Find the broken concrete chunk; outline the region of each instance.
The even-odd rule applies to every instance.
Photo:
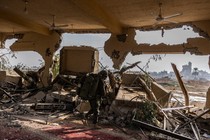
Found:
[[[76,75],[80,73],[86,73],[97,72],[99,69],[98,60],[99,62],[99,53],[97,49],[91,47],[85,46],[78,47],[74,46],[66,46],[61,50],[60,55],[60,74]]]

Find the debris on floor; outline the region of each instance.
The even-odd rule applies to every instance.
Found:
[[[6,81],[1,81],[0,94],[0,116],[1,130],[0,139],[8,140],[18,138],[21,140],[55,139],[99,139],[146,139],[194,139],[199,140],[208,138],[210,134],[209,126],[210,122],[209,109],[200,108],[191,104],[190,95],[183,87],[184,93],[182,100],[178,99],[177,95],[171,91],[167,90],[162,86],[153,78],[139,67],[138,62],[124,68],[119,71],[108,71],[108,80],[106,80],[106,94],[102,97],[99,118],[99,122],[95,128],[92,123],[93,115],[86,119],[85,115],[90,109],[90,103],[78,96],[78,91],[80,87],[82,77],[87,74],[62,75],[60,74],[46,87],[43,86],[39,72],[23,72],[17,68],[13,69],[18,75],[13,78],[7,78],[7,74],[3,76]],[[125,72],[135,66],[140,68],[140,72]],[[180,75],[176,72],[180,84],[184,87],[184,84],[181,80]],[[64,74],[66,69],[62,67]]]

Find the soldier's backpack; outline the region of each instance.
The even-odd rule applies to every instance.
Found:
[[[91,74],[87,75],[84,79],[84,81],[82,81],[82,84],[78,94],[80,95],[78,96],[82,98],[81,99],[85,100],[89,100],[95,98],[96,96],[96,91],[98,86],[99,80],[99,76],[95,74]]]

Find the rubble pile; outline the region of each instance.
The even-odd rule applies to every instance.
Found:
[[[135,139],[141,139],[137,135],[138,132],[146,138],[147,138],[178,139],[195,139],[199,140],[209,136],[210,132],[209,127],[209,109],[204,110],[198,109],[194,106],[190,105],[190,101],[185,98],[185,103],[176,99],[171,92],[166,90],[144,71],[132,73],[126,72],[126,67],[120,71],[114,72],[109,71],[109,78],[106,82],[106,94],[102,99],[100,111],[99,125],[104,126],[108,125],[116,128],[128,135],[134,135],[134,132],[128,134],[128,130],[135,130]],[[0,115],[0,119],[3,126],[11,127],[11,132],[13,127],[23,128],[22,124],[17,120],[24,120],[31,121],[45,125],[57,123],[72,117],[84,121],[83,115],[90,109],[88,102],[80,98],[77,93],[82,75],[73,76],[69,75],[58,75],[47,87],[43,86],[38,73],[28,74],[23,72],[17,68],[14,70],[20,75],[15,78],[20,80],[7,81],[1,82],[0,95],[1,106]],[[135,67],[138,63],[134,63]],[[89,121],[85,124],[88,125]]]

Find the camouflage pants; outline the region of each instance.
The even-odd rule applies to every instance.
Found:
[[[99,99],[90,99],[92,100],[88,100],[90,104],[91,108],[89,111],[86,115],[86,117],[87,117],[92,114],[93,114],[93,124],[99,123],[98,122],[98,117],[100,110],[99,112],[100,103],[101,105],[101,100]]]

